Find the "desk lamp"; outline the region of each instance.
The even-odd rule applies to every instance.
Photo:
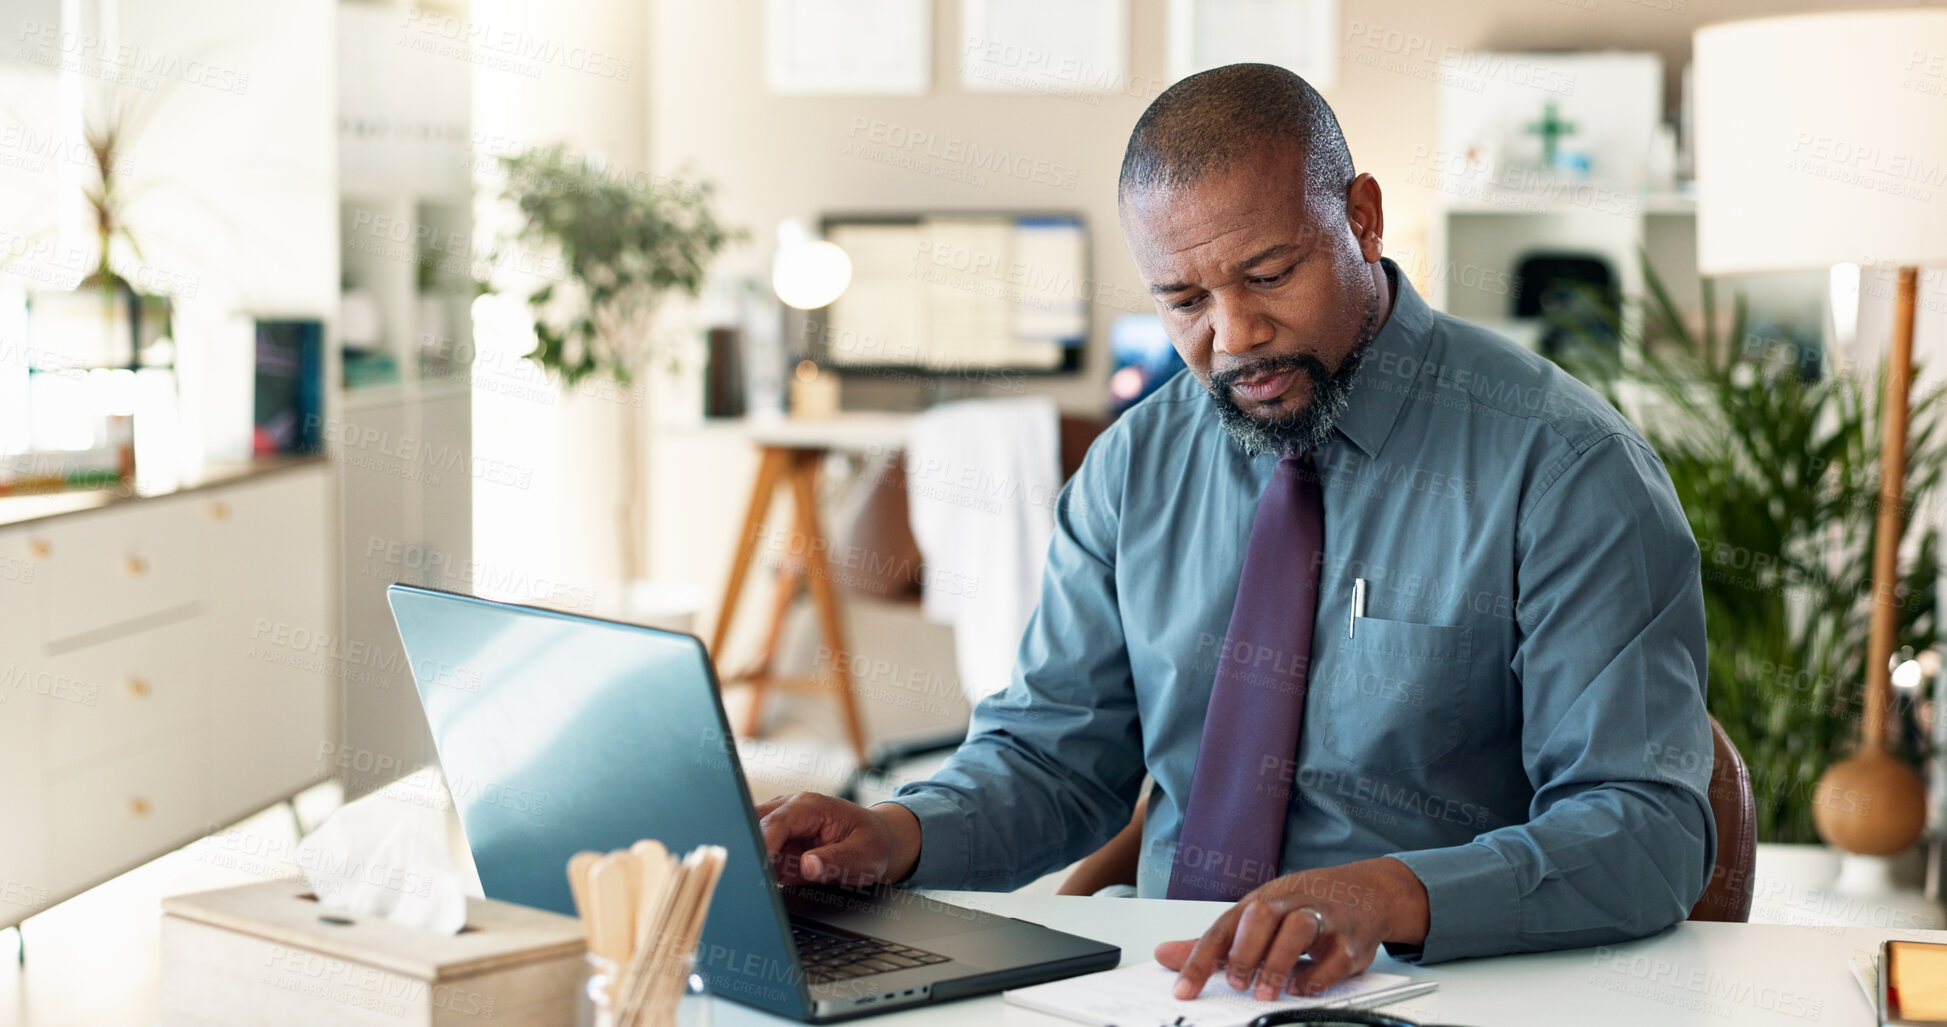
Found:
[[[1947,191],[1939,180],[1947,164],[1947,71],[1947,9],[1908,9],[1790,15],[1706,26],[1694,36],[1698,266],[1707,275],[1832,268],[1839,263],[1898,269],[1891,346],[1886,358],[1881,482],[1876,527],[1864,714],[1855,752],[1827,769],[1813,796],[1815,825],[1828,844],[1856,856],[1887,856],[1908,849],[1924,829],[1926,798],[1918,774],[1887,752],[1886,712],[1891,700],[1890,664],[1896,647],[1897,557],[1901,537],[1911,356],[1919,266],[1947,264]]]
[[[823,308],[836,301],[850,283],[853,265],[844,250],[832,242],[814,239],[806,226],[796,219],[784,219],[778,225],[778,248],[773,260],[772,283],[776,295],[786,306],[803,312]],[[792,416],[799,418],[821,418],[835,416],[838,408],[838,389],[836,377],[822,372],[810,358],[810,338],[802,338],[801,357],[791,377],[790,394]]]

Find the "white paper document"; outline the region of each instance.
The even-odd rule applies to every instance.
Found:
[[[1435,982],[1416,982],[1405,975],[1365,972],[1310,998],[1285,997],[1265,1003],[1230,987],[1221,975],[1213,975],[1198,998],[1186,1001],[1173,998],[1177,973],[1152,962],[1004,992],[1007,1003],[1080,1022],[1113,1027],[1247,1027],[1256,1017],[1273,1011],[1323,1007],[1365,1008],[1411,997],[1435,989]]]

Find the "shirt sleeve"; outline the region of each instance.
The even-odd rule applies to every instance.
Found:
[[[1116,561],[1121,489],[1126,476],[1128,418],[1098,439],[1074,478],[1061,491],[1038,605],[1023,636],[1011,686],[980,701],[973,712],[967,740],[936,775],[898,788],[892,800],[913,811],[921,826],[921,856],[907,885],[943,889],[1012,890],[1087,855],[1128,824],[1143,774],[1139,721],[1117,598]]]
[[[1392,954],[1422,961],[1603,944],[1648,935],[1685,918],[1708,882],[1717,840],[1707,797],[1713,750],[1704,703],[1705,629],[1698,549],[1662,464],[1641,440],[1618,432],[1581,453],[1532,500],[1517,529],[1516,616],[1520,637],[1510,669],[1521,690],[1523,759],[1534,791],[1528,822],[1484,833],[1466,845],[1391,854],[1412,869],[1427,888],[1431,927],[1423,949]]]

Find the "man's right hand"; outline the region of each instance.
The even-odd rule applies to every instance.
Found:
[[[910,876],[919,856],[921,835],[918,819],[902,805],[885,802],[868,809],[848,801],[817,793],[803,792],[771,799],[755,807],[764,839],[781,885],[826,884],[853,887],[896,883]]]

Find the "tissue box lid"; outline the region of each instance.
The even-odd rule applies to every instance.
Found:
[[[345,913],[321,906],[303,878],[289,878],[163,899],[163,914],[260,937],[273,944],[304,949],[385,969],[432,982],[465,978],[514,966],[580,954],[586,947],[580,920],[520,905],[469,897],[466,926],[459,934],[450,936],[394,924],[380,917]],[[321,917],[350,921],[336,924]]]

